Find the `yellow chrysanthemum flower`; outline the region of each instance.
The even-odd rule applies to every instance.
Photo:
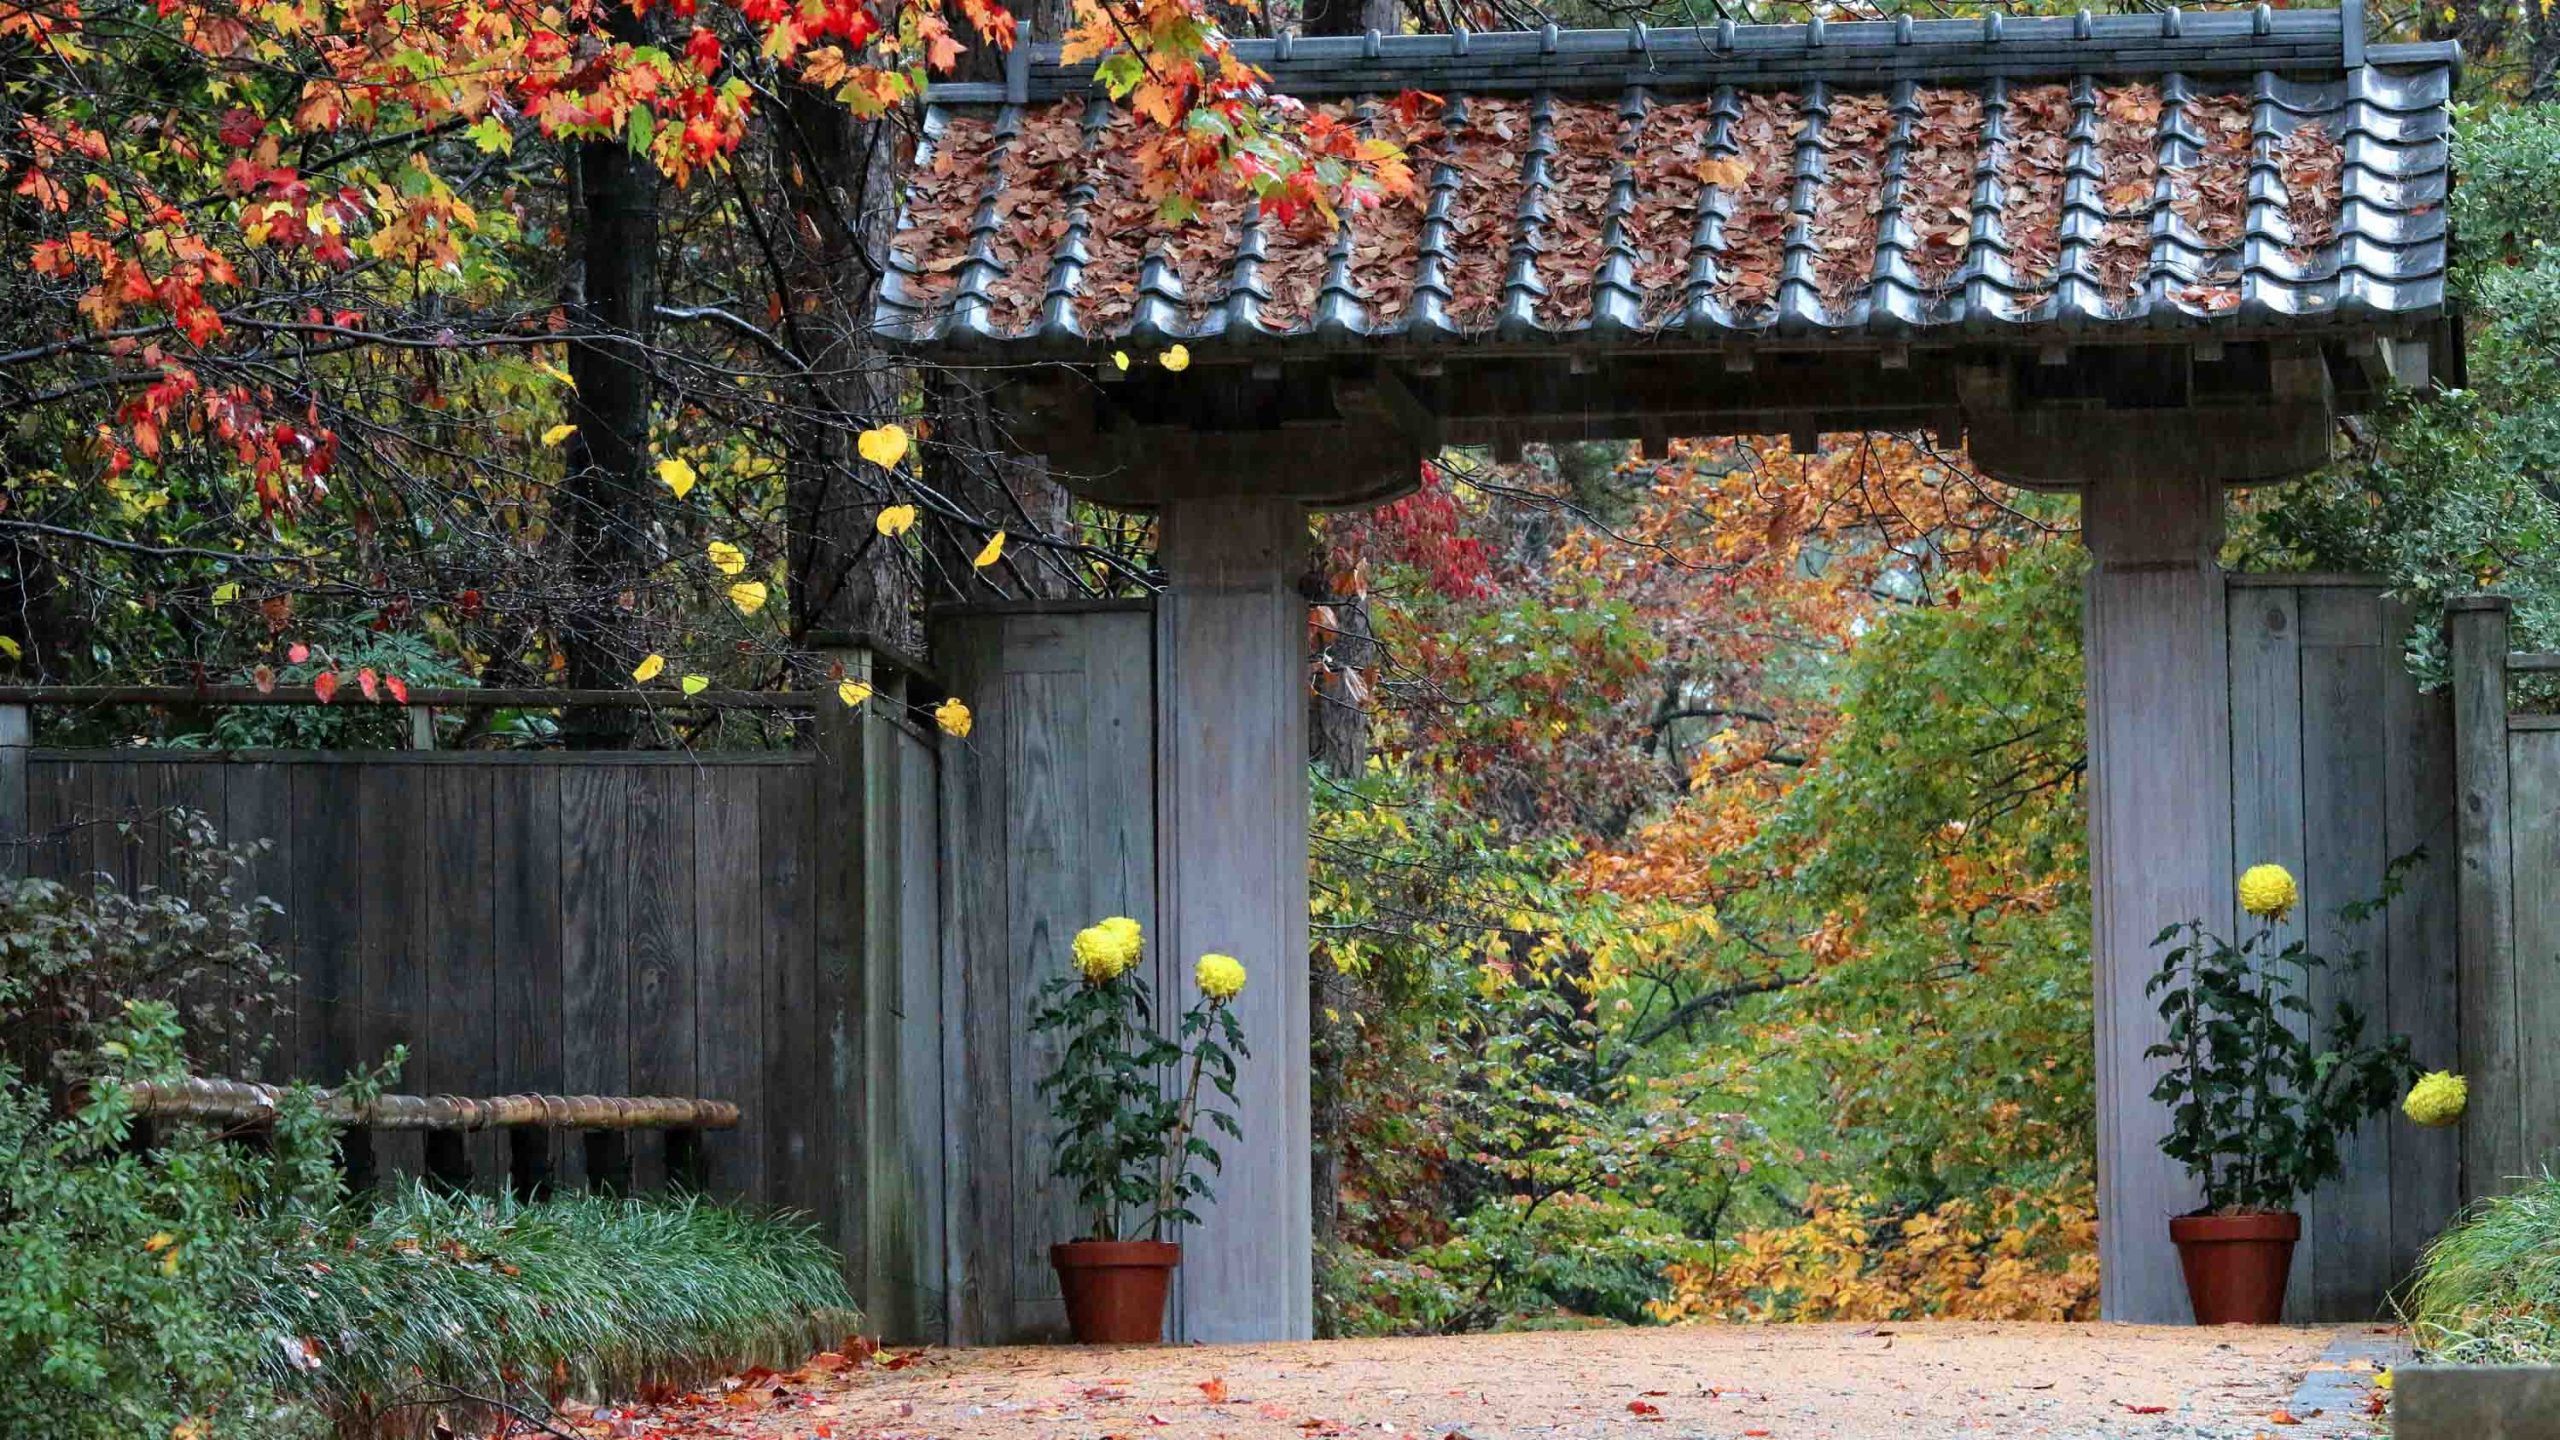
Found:
[[[1245,986],[1248,977],[1244,966],[1234,957],[1218,953],[1207,953],[1199,957],[1195,967],[1195,980],[1200,990],[1213,1001],[1222,1002],[1232,1000]]]
[[[2404,1100],[2403,1111],[2416,1124],[2434,1127],[2449,1126],[2460,1120],[2467,1108],[2467,1083],[2463,1076],[2440,1071],[2425,1075],[2414,1084]]]
[[[2262,864],[2251,867],[2240,877],[2237,897],[2246,913],[2268,920],[2280,919],[2291,911],[2299,901],[2299,890],[2294,878],[2281,865]]]
[[[1073,958],[1078,970],[1089,984],[1106,984],[1126,973],[1138,963],[1143,953],[1143,931],[1135,920],[1122,916],[1115,916],[1079,931],[1072,942]]]

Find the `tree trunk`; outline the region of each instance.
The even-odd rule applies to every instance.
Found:
[[[858,429],[894,419],[898,376],[867,328],[894,218],[893,172],[897,135],[886,123],[857,121],[843,103],[824,91],[792,82],[785,91],[786,138],[780,164],[791,232],[770,242],[782,256],[787,336],[814,378],[813,409],[830,412],[806,425],[789,461],[789,566],[794,639],[801,642],[818,632],[837,640],[872,641],[911,652],[921,649],[914,613],[914,585],[896,547],[880,542],[872,526],[881,476],[866,473],[852,442]],[[797,314],[824,309],[828,323],[801,325]]]
[[[1347,1122],[1345,1076],[1360,1039],[1350,1017],[1361,1008],[1357,979],[1317,957],[1309,964],[1312,1163],[1311,1174],[1312,1237],[1319,1257],[1317,1318],[1319,1335],[1331,1338],[1333,1312],[1322,1263],[1340,1235],[1341,1158]],[[1318,771],[1344,784],[1356,783],[1365,772],[1369,751],[1368,674],[1380,659],[1364,595],[1329,594],[1322,554],[1316,555],[1303,588],[1333,617],[1329,630],[1310,629],[1312,681],[1308,698],[1310,757]]]
[[[577,688],[616,688],[638,657],[627,653],[647,525],[651,377],[649,351],[655,340],[660,178],[651,159],[621,142],[593,142],[569,146],[569,272],[564,300],[569,322],[568,369],[574,385],[568,416],[578,427],[570,439],[558,514],[566,544],[571,608],[559,624],[569,684]],[[638,716],[631,709],[579,709],[565,716],[564,730],[573,745],[608,749],[629,743]],[[617,30],[638,23],[627,18],[616,21]]]
[[[1401,33],[1401,8],[1396,0],[1303,0],[1301,33],[1309,36],[1358,35],[1375,28],[1385,34]]]

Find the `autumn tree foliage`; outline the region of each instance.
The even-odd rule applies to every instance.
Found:
[[[1453,455],[1400,505],[1330,524],[1334,581],[1364,578],[1381,645],[1376,759],[1359,783],[1320,784],[1318,958],[1352,976],[1367,1040],[1350,1048],[1339,1322],[1349,1327],[1464,1328],[1551,1305],[1628,1319],[1884,1312],[2075,1314],[2090,1301],[2085,863],[2080,847],[2076,548],[2068,507],[1987,483],[1923,436],[1840,436],[1808,455],[1782,442],[1560,447],[1513,466]],[[1408,1197],[1436,1189],[1444,1204],[1418,1213]]]
[[[916,596],[1115,588],[1139,578],[1136,538],[1039,496],[959,481],[1010,445],[985,425],[941,424],[944,397],[872,343],[869,305],[896,199],[888,179],[927,79],[1016,43],[1018,14],[993,0],[438,0],[390,5],[339,0],[5,0],[0,5],[0,220],[8,239],[0,381],[13,415],[0,484],[0,627],[16,678],[233,679],[272,685],[346,680],[617,686],[702,676],[745,687],[812,680],[811,636],[848,633],[908,645]],[[1149,127],[1148,192],[1165,208],[1217,203],[1334,209],[1372,203],[1390,154],[1268,95],[1197,0],[1094,0],[1047,20]]]

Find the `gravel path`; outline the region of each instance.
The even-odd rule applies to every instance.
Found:
[[[2324,1399],[2367,1393],[2365,1360],[2322,1359],[2336,1328],[2234,1329],[1936,1322],[1617,1330],[1301,1344],[1106,1350],[1060,1348],[933,1351],[854,1362],[830,1354],[789,1375],[755,1375],[666,1406],[576,1417],[584,1434],[695,1440],[1109,1440],[1159,1436],[1230,1440],[1296,1440],[1332,1436],[1470,1440],[1661,1440],[1764,1436],[1779,1440],[1935,1440],[1948,1435],[2063,1440],[2303,1440],[2377,1436],[2381,1425],[2343,1407],[2296,1415],[2288,1409],[2307,1376]]]

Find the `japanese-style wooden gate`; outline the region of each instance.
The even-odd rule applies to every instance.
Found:
[[[1240,1011],[1252,1043],[1244,1150],[1188,1249],[1175,1326],[1189,1340],[1277,1338],[1308,1331],[1303,604],[1295,593],[1306,511],[1391,498],[1439,446],[1611,437],[1929,428],[1998,479],[2080,491],[2092,564],[2086,606],[2105,1313],[2127,1321],[2187,1318],[2164,1223],[2192,1194],[2156,1146],[2166,1118],[2148,1099],[2158,1021],[2141,996],[2154,932],[2171,919],[2231,920],[2235,814],[2229,592],[2217,564],[2224,485],[2284,480],[2327,459],[2337,418],[2457,364],[2443,288],[2451,46],[2367,46],[2360,11],[2255,10],[2032,19],[1281,40],[1239,47],[1283,92],[1385,128],[1414,146],[1422,197],[1327,226],[1270,224],[1232,203],[1168,228],[1140,193],[1132,128],[1051,52],[1019,51],[1004,83],[935,87],[883,302],[881,326],[928,361],[984,376],[1026,443],[1092,499],[1158,513],[1166,591],[1148,626],[1154,682],[1151,880],[1158,953],[1232,950],[1257,969]],[[1097,855],[1022,805],[986,815],[1047,846],[1045,892],[1097,903],[1068,873]],[[1042,685],[1025,684],[1013,752],[1090,742],[1042,717]],[[1075,906],[1017,899],[1010,914],[1055,945]],[[1411,89],[1447,100],[1427,122],[1386,102]]]

